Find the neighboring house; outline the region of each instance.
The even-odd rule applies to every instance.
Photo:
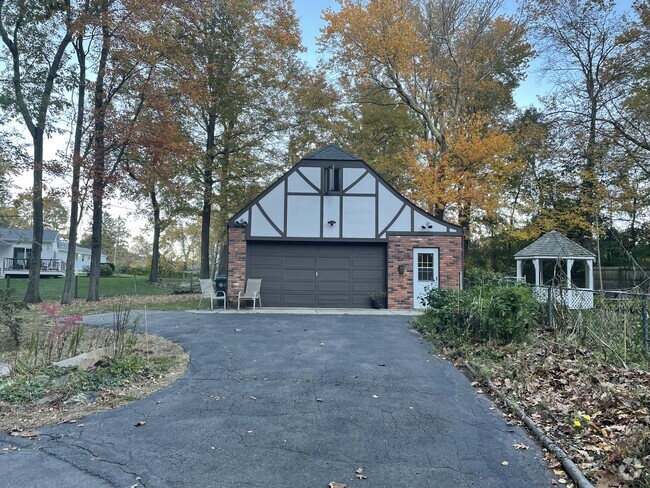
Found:
[[[83,247],[77,245],[75,249],[75,274],[88,272],[90,267],[91,249]],[[67,258],[68,246],[68,241],[60,241],[60,249],[62,249],[63,256]],[[107,257],[105,254],[101,254],[100,261],[102,263],[107,263]]]
[[[33,234],[31,229],[14,229],[0,228],[0,279],[7,276],[16,277],[28,277],[31,258]],[[65,263],[67,256],[67,242],[61,240],[58,231],[45,229],[43,236],[43,246],[41,256],[41,276],[61,277],[65,275]],[[85,266],[89,266],[90,258],[90,249],[77,247],[77,258],[74,272],[81,272]],[[106,262],[106,256],[102,254],[102,262]]]
[[[388,308],[420,308],[419,298],[427,287],[457,288],[462,285],[463,251],[463,233],[460,227],[436,218],[415,205],[394,189],[363,161],[334,145],[329,146],[304,158],[228,221],[228,296],[234,296],[244,289],[247,278],[262,278],[261,296],[264,306],[305,307],[368,307],[370,292],[386,291]]]

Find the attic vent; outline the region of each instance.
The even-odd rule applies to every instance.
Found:
[[[341,168],[333,166],[325,168],[325,181],[326,185],[325,190],[326,193],[335,192],[340,192]]]

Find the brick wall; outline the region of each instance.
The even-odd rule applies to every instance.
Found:
[[[240,290],[245,291],[246,271],[246,252],[247,246],[245,236],[245,228],[228,228],[228,255],[227,284],[227,296],[236,296]]]
[[[387,255],[388,255],[388,308],[413,308],[413,248],[439,248],[439,279],[441,288],[457,288],[463,264],[463,236],[438,236],[404,235],[402,236],[389,236]],[[400,265],[404,265],[404,274],[399,274],[398,269]]]

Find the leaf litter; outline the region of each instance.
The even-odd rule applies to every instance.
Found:
[[[445,353],[461,366],[468,358],[480,362],[483,370],[488,370],[493,383],[505,395],[517,402],[541,429],[566,452],[590,480],[599,487],[627,487],[650,486],[650,371],[637,367],[627,369],[609,364],[585,348],[540,342],[534,344],[499,346],[493,344],[473,345],[462,349],[446,348]],[[561,465],[549,454],[548,459],[556,475],[566,477]],[[516,416],[507,413],[507,425],[515,425],[520,423]],[[524,444],[513,444],[514,449],[525,449]],[[482,382],[475,381],[471,384],[479,389]]]

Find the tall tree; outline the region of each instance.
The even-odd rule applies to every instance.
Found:
[[[627,82],[621,86],[615,103],[607,106],[608,112],[605,121],[612,125],[617,133],[634,146],[650,153],[650,3],[640,0],[635,3],[634,8],[637,18],[626,27],[619,40],[623,44],[627,44],[627,48],[608,63],[608,72],[627,73]],[[649,167],[645,166],[645,171],[649,172]]]
[[[0,33],[5,49],[2,54],[8,56],[11,69],[12,88],[11,93],[15,110],[20,114],[32,138],[33,160],[33,181],[32,194],[33,216],[33,236],[28,285],[24,301],[31,303],[41,302],[39,289],[43,235],[43,160],[44,136],[48,126],[48,113],[54,101],[53,96],[57,79],[63,64],[66,50],[72,38],[73,8],[70,0],[51,1],[39,0],[9,2],[0,0]]]
[[[152,73],[152,63],[162,60],[157,38],[169,22],[169,13],[174,10],[174,1],[153,2],[145,0],[98,0],[92,23],[100,33],[97,61],[94,71],[92,126],[93,157],[92,168],[92,229],[91,258],[87,301],[99,301],[100,260],[102,245],[102,226],[104,198],[109,187],[118,177],[128,148],[132,141],[131,135],[147,100],[140,98],[130,96],[135,90],[132,85],[140,83]]]
[[[78,23],[73,40],[73,44],[77,62],[77,75],[75,81],[77,99],[76,112],[74,116],[74,126],[72,160],[72,176],[70,192],[70,213],[68,239],[68,247],[66,261],[66,270],[61,300],[61,304],[71,304],[75,296],[74,282],[78,231],[81,216],[80,207],[82,198],[81,193],[81,171],[84,158],[82,151],[83,138],[85,131],[87,68],[86,64],[88,55],[88,51],[86,39],[86,28],[85,19]],[[90,0],[85,0],[83,7],[84,12],[88,12],[90,7]]]
[[[197,129],[194,134],[197,146],[203,146],[203,158],[194,170],[201,189],[200,201],[202,229],[201,240],[201,277],[210,277],[211,227],[215,209],[221,241],[226,220],[277,167],[263,160],[275,156],[276,138],[292,124],[290,92],[303,67],[297,56],[301,48],[298,22],[290,0],[199,0],[187,5],[178,20],[180,32],[184,32],[176,63],[181,89],[188,102],[187,111]]]
[[[562,164],[565,174],[574,181],[577,192],[575,199],[578,211],[573,213],[574,231],[585,245],[590,246],[601,205],[606,193],[603,180],[604,162],[608,152],[610,142],[606,136],[607,128],[604,121],[607,106],[617,95],[617,90],[626,77],[625,71],[608,70],[609,63],[624,52],[629,41],[621,36],[626,26],[624,17],[617,13],[615,2],[608,0],[599,1],[587,0],[537,0],[534,6],[534,24],[539,44],[539,49],[546,62],[555,90],[546,101],[546,110],[561,127],[563,150]]]
[[[501,134],[498,119],[515,106],[511,95],[522,78],[532,51],[525,39],[525,27],[516,18],[500,15],[501,2],[497,0],[481,0],[474,2],[459,0],[338,0],[341,6],[338,12],[328,10],[324,16],[327,22],[321,41],[332,53],[330,66],[339,71],[345,85],[352,86],[361,84],[366,87],[364,101],[377,104],[377,93],[389,92],[418,119],[420,128],[418,136],[419,142],[413,145],[412,164],[418,191],[412,195],[437,216],[450,218],[453,211],[461,225],[468,226],[476,208],[483,212],[491,210],[489,202],[480,200],[476,189],[488,170],[512,169],[507,147],[498,148],[502,165],[488,165],[489,158],[469,161],[464,159],[469,153],[465,150],[470,144],[476,148],[486,136],[492,143],[500,141],[509,146],[507,135]],[[491,148],[485,146],[478,153],[486,155]],[[494,184],[507,179],[495,176]],[[492,186],[493,193],[498,194],[500,188]],[[457,190],[441,192],[443,188]]]

